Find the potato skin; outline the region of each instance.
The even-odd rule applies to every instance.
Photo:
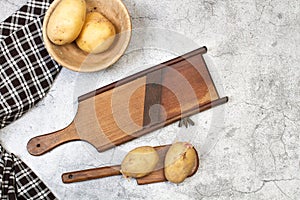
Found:
[[[47,35],[51,42],[57,45],[62,45],[67,44],[73,42],[77,38],[80,33],[85,21],[86,13],[86,4],[85,0],[62,0],[57,6],[52,13],[49,19],[47,26]]]
[[[139,178],[147,175],[151,173],[155,168],[159,160],[159,156],[155,149],[153,147],[147,146],[142,146],[144,147],[139,147],[132,150],[127,154],[122,162],[121,167],[121,172],[124,176],[128,177]]]
[[[87,14],[86,20],[81,32],[79,36],[76,41],[77,44],[79,48],[88,53],[93,53],[95,54],[100,53],[105,51],[111,46],[114,41],[116,32],[114,25],[106,18],[101,14],[97,12],[92,12]]]
[[[166,179],[171,182],[175,183],[179,183],[183,182],[186,178],[188,176],[191,174],[193,169],[197,163],[196,162],[197,158],[197,154],[195,150],[192,146],[191,144],[184,142],[177,142],[172,145],[169,149],[166,155],[165,159],[165,163],[164,171]]]

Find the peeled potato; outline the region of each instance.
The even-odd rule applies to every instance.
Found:
[[[121,167],[121,171],[124,176],[128,177],[139,178],[147,175],[152,172],[155,168],[159,160],[159,156],[155,149],[153,147],[147,146],[142,146],[144,147],[139,147],[134,149],[127,154],[122,162]]]
[[[86,20],[81,32],[79,36],[76,41],[77,44],[79,48],[88,53],[100,53],[106,51],[113,43],[115,38],[116,32],[114,25],[106,18],[104,16],[97,12],[92,12],[87,14]]]
[[[62,45],[67,44],[73,42],[77,38],[80,33],[85,21],[86,13],[86,4],[85,0],[61,0],[61,1],[54,10],[51,15],[48,22],[47,27],[47,35],[51,42],[57,45]]]
[[[175,183],[179,183],[183,182],[186,178],[188,176],[191,174],[193,169],[197,163],[197,154],[195,150],[191,144],[184,142],[177,142],[172,145],[169,149],[166,155],[164,166],[165,164],[164,170],[165,176],[168,181]]]

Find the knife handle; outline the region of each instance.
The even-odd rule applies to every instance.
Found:
[[[62,174],[62,179],[63,183],[70,183],[83,181],[101,178],[118,175],[121,175],[120,169],[121,171],[121,167],[120,165],[116,165],[114,166],[110,166],[92,169],[83,170],[79,171],[70,172]]]
[[[32,155],[37,156],[41,155],[64,143],[71,141],[77,140],[81,140],[77,133],[74,123],[71,123],[68,127],[52,133],[39,136],[33,138],[28,142],[27,147],[28,152]]]

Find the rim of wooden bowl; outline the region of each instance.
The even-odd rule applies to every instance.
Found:
[[[117,55],[111,59],[111,61],[104,65],[102,65],[96,68],[80,67],[72,65],[70,65],[63,60],[58,56],[54,52],[50,46],[51,45],[55,45],[50,40],[47,35],[47,27],[50,16],[61,0],[54,0],[48,9],[46,13],[43,21],[42,32],[44,43],[46,49],[52,58],[59,64],[64,67],[73,71],[80,72],[94,72],[102,70],[109,67],[118,61],[125,52],[129,45],[131,39],[132,23],[128,9],[122,1],[123,0],[113,0],[115,1],[121,5],[126,16],[126,20],[128,25],[128,29],[126,35],[126,39],[122,46],[122,47]]]

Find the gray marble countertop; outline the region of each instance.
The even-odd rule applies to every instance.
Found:
[[[134,46],[140,35],[133,37],[131,47],[117,64],[103,71],[90,74],[81,74],[62,69],[48,95],[28,113],[22,118],[0,131],[1,144],[9,151],[15,154],[28,164],[55,194],[60,199],[66,200],[119,199],[142,199],[146,200],[161,199],[204,199],[208,200],[219,199],[300,199],[300,167],[300,133],[300,4],[299,0],[282,1],[276,0],[264,1],[260,0],[252,1],[180,0],[154,0],[150,1],[124,0],[132,17],[134,30],[147,30],[146,27],[155,27],[155,29],[148,29],[147,34],[152,33],[157,39],[168,36],[172,40],[159,47],[152,48],[156,40],[141,40],[145,43]],[[230,100],[227,104],[193,116],[196,125],[188,129],[180,128],[175,124],[100,154],[90,145],[84,142],[67,143],[40,157],[31,156],[25,148],[29,139],[35,136],[52,132],[62,128],[71,122],[76,110],[75,101],[78,95],[107,84],[151,66],[203,45],[208,47],[207,61],[211,72],[221,94],[229,96]],[[119,163],[126,152],[135,147],[143,145],[163,145],[177,140],[191,141],[201,154],[201,164],[197,173],[181,184],[162,183],[140,186],[133,180],[127,180],[119,176],[72,184],[62,184],[61,174],[68,171],[91,168]],[[2,21],[27,1],[2,0],[0,17]]]

